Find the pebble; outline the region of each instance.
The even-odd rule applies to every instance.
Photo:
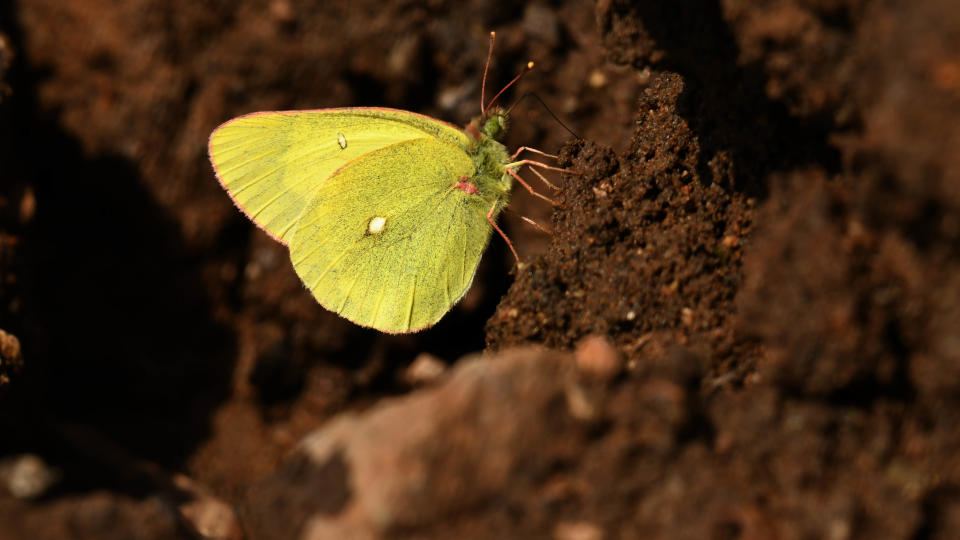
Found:
[[[596,525],[592,523],[584,521],[578,522],[562,522],[557,525],[554,530],[554,540],[602,540],[604,537],[603,531]]]
[[[622,369],[622,360],[619,353],[605,336],[595,334],[583,338],[577,345],[575,351],[575,358],[577,369],[583,374],[603,380],[610,380],[619,374]]]
[[[442,376],[447,371],[447,365],[440,359],[428,353],[420,353],[407,368],[404,373],[404,378],[407,383],[413,386],[421,386],[434,382]]]
[[[32,499],[42,496],[59,480],[60,474],[58,470],[50,466],[41,457],[31,454],[24,454],[14,459],[5,475],[5,483],[10,494],[19,499]]]

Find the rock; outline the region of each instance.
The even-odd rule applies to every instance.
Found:
[[[235,512],[231,505],[211,495],[208,490],[185,475],[176,475],[172,483],[192,497],[178,505],[178,510],[185,520],[204,538],[210,540],[242,540],[244,536]]]
[[[573,359],[566,353],[527,348],[509,351],[493,356],[462,359],[442,383],[402,398],[390,400],[363,413],[344,413],[304,439],[296,452],[266,484],[270,489],[257,489],[250,507],[271,509],[256,526],[273,538],[276,523],[296,523],[281,534],[316,540],[333,537],[352,538],[374,538],[388,531],[427,524],[441,516],[459,512],[489,500],[512,484],[529,482],[539,468],[570,446],[548,444],[576,424],[565,405],[566,386],[573,369]],[[311,494],[316,506],[308,513],[302,497],[294,505],[274,499],[292,491]],[[321,500],[334,491],[350,495],[345,504],[323,505]],[[302,478],[313,478],[313,486],[303,486]]]
[[[16,458],[6,467],[2,474],[5,485],[10,494],[19,499],[33,499],[44,495],[60,479],[60,471],[50,466],[41,457],[31,454],[25,454]]]
[[[580,521],[581,522],[562,522],[557,525],[554,530],[554,540],[603,540],[604,536],[602,529],[592,523]]]
[[[595,334],[585,337],[577,344],[575,352],[576,364],[579,371],[585,375],[602,380],[609,380],[619,374],[622,369],[622,360],[619,353],[605,336]]]
[[[438,358],[428,353],[420,353],[404,372],[403,380],[412,386],[421,386],[433,383],[438,379],[446,372],[447,366]]]

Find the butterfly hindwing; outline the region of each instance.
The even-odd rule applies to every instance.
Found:
[[[466,147],[469,143],[465,135],[453,126],[416,113],[382,108],[345,108],[304,111],[285,111],[256,113],[236,118],[218,127],[209,138],[209,154],[220,181],[236,203],[255,223],[282,243],[289,244],[299,216],[320,185],[336,171],[348,163],[369,153],[400,142],[427,137]]]
[[[411,331],[434,324],[467,292],[492,230],[486,218],[487,204],[483,198],[457,188],[458,179],[475,173],[475,164],[462,148],[438,138],[419,138],[388,145],[344,166],[320,184],[300,216],[290,242],[291,259],[299,276],[323,306],[358,324],[394,333]]]

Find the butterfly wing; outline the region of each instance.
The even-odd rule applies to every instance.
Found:
[[[284,111],[255,113],[233,119],[218,127],[211,135],[209,142],[209,155],[219,180],[241,210],[260,227],[282,243],[289,244],[298,218],[319,185],[345,164],[366,154],[403,141],[428,137],[466,148],[470,140],[454,126],[414,113],[384,108],[345,108],[307,111]]]
[[[322,183],[302,213],[290,244],[291,259],[299,276],[323,306],[360,325],[392,333],[415,331],[434,324],[467,292],[492,230],[487,220],[488,200],[455,187],[461,177],[473,175],[476,165],[463,149],[437,138],[421,138],[402,142],[376,150],[346,165]]]

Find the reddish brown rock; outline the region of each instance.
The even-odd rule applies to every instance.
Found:
[[[313,501],[317,505],[312,515],[297,515],[304,520],[293,532],[310,523],[307,538],[324,539],[320,531],[340,530],[363,531],[372,534],[429,524],[440,517],[467,510],[497,497],[503,490],[535,481],[550,462],[567,457],[563,447],[553,447],[548,441],[574,424],[563,402],[566,375],[573,367],[573,360],[566,354],[526,348],[488,357],[461,360],[443,383],[409,396],[383,402],[365,413],[341,415],[305,439],[279,475],[300,483],[287,470],[310,471],[317,484],[300,488],[328,494]],[[268,498],[285,490],[271,488],[266,495],[255,495],[254,505],[291,513]],[[321,501],[338,492],[348,493],[346,501],[334,507],[323,508]],[[334,466],[343,473],[336,476],[318,474]]]

